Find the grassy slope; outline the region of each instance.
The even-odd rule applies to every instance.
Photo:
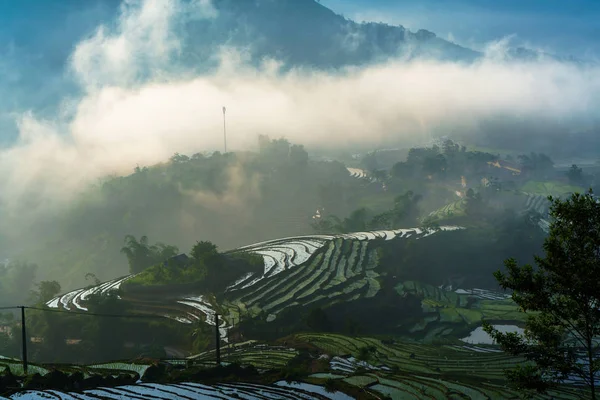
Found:
[[[546,182],[534,181],[527,181],[519,190],[526,193],[534,194],[538,194],[552,196],[564,196],[573,193],[577,192],[581,193],[586,192],[584,188],[577,186],[564,184],[559,182],[551,181]]]

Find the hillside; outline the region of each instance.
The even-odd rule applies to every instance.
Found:
[[[332,235],[303,236],[265,242],[243,247],[224,253],[225,255],[254,254],[263,257],[264,266],[260,271],[239,270],[233,280],[216,286],[204,286],[201,280],[194,284],[191,277],[182,282],[176,280],[174,267],[166,267],[160,284],[148,278],[157,273],[153,269],[64,294],[49,301],[47,307],[69,311],[87,312],[90,298],[117,294],[127,309],[137,313],[166,316],[183,324],[201,321],[214,326],[216,313],[221,315],[222,337],[236,324],[248,324],[247,332],[264,336],[274,328],[280,333],[304,329],[302,322],[297,319],[297,315],[308,315],[315,309],[323,309],[332,319],[331,326],[344,326],[344,318],[361,322],[360,330],[376,334],[396,334],[415,337],[429,342],[449,335],[465,334],[484,318],[512,323],[522,317],[504,294],[493,292],[494,286],[490,277],[497,264],[485,261],[484,254],[489,255],[495,245],[492,240],[480,242],[478,248],[472,251],[455,247],[469,236],[454,227],[441,227],[439,231],[411,229]],[[404,310],[393,319],[370,326],[386,313],[390,310]],[[433,246],[438,250],[433,258],[422,251]],[[408,257],[403,249],[410,249],[412,254]],[[421,299],[421,304],[415,303],[413,299]],[[393,306],[388,301],[394,297]]]
[[[191,393],[186,379],[205,384],[204,394],[218,396],[235,389],[221,372],[209,379],[218,332],[223,345],[222,359],[227,368],[258,368],[257,376],[248,370],[247,386],[247,393],[277,393],[282,382],[300,381],[307,398],[318,398],[324,387],[359,399],[378,395],[439,398],[508,398],[517,394],[507,386],[502,369],[523,361],[500,352],[480,330],[482,319],[509,329],[520,329],[526,317],[506,294],[500,291],[492,274],[510,256],[525,264],[540,252],[544,234],[539,224],[547,212],[546,194],[561,196],[581,189],[552,168],[546,155],[529,154],[517,165],[494,154],[467,150],[447,140],[441,147],[413,148],[387,171],[372,167],[378,160],[367,156],[349,164],[311,159],[301,146],[262,138],[259,153],[174,156],[169,163],[136,170],[131,177],[111,179],[102,188],[108,196],[100,204],[91,190],[73,216],[108,230],[112,221],[101,218],[108,209],[139,225],[153,222],[142,217],[161,215],[165,209],[152,208],[153,201],[163,201],[175,193],[214,193],[222,202],[228,198],[219,173],[240,165],[236,173],[250,180],[257,175],[261,196],[241,204],[252,209],[261,233],[289,229],[292,235],[252,240],[221,250],[208,241],[197,241],[188,254],[179,254],[177,248],[128,237],[130,272],[49,298],[28,313],[28,334],[39,339],[29,347],[39,371],[48,371],[54,363],[102,365],[108,369],[145,370],[152,362],[140,358],[172,359],[160,377],[142,376],[143,385],[111,387],[125,381],[96,381],[97,393],[138,393],[151,397],[174,393]],[[270,219],[297,210],[299,199],[307,203],[304,226],[270,223]],[[558,398],[577,398],[576,388],[562,387],[556,394]],[[235,233],[227,225],[222,232],[245,237],[239,222]],[[17,356],[15,341],[8,341],[6,355]],[[158,250],[171,254],[168,259],[155,259]],[[79,366],[72,370],[89,371],[89,367]],[[434,211],[440,207],[455,214]],[[181,372],[173,366],[187,364]]]
[[[337,14],[315,0],[249,0],[245,1],[227,0],[213,0],[218,16],[208,21],[195,21],[189,25],[190,35],[186,42],[185,53],[196,55],[188,61],[198,63],[197,55],[216,50],[220,45],[227,44],[251,49],[249,55],[253,62],[258,63],[265,57],[273,57],[284,62],[287,68],[300,67],[315,67],[320,69],[339,68],[369,64],[392,58],[399,58],[404,60],[429,59],[444,61],[473,62],[482,57],[482,53],[450,42],[439,37],[424,26],[413,32],[403,26],[372,22],[360,23]],[[507,56],[514,60],[531,61],[543,58],[564,62],[584,62],[571,58],[565,58],[522,47],[508,49]]]
[[[565,184],[565,173],[548,169],[515,175],[488,163],[499,159],[499,155],[451,147],[412,148],[398,152],[378,152],[375,158],[369,153],[358,159],[348,158],[347,164],[312,157],[302,146],[278,139],[263,141],[258,151],[205,155],[176,154],[166,163],[145,167],[136,167],[131,175],[107,178],[83,192],[71,206],[28,225],[26,217],[21,226],[16,226],[0,243],[0,251],[8,258],[38,265],[35,275],[37,281],[58,279],[64,291],[88,284],[86,277],[90,272],[104,282],[127,274],[127,259],[121,252],[125,235],[146,236],[153,242],[167,243],[183,250],[188,249],[198,240],[209,240],[225,251],[250,243],[315,233],[334,234],[365,230],[386,230],[432,223],[478,227],[496,231],[515,219],[504,212],[538,211],[544,214],[545,195],[552,194],[562,196],[572,191],[581,190],[588,184]],[[470,188],[475,196],[470,201],[465,197]],[[27,300],[15,294],[14,299],[20,302]],[[19,293],[28,293],[31,287],[24,287]]]
[[[218,0],[213,2],[219,16],[210,21],[197,21],[189,26],[191,35],[187,43],[190,53],[195,54],[223,44],[225,37],[229,44],[244,47],[251,45],[251,58],[257,63],[264,57],[275,57],[285,63],[287,68],[305,66],[321,68],[337,68],[372,63],[392,57],[404,57],[408,59],[427,57],[441,60],[464,61],[472,61],[481,55],[477,52],[440,39],[432,32],[421,30],[412,32],[401,26],[392,26],[381,23],[360,24],[337,14],[314,0],[282,0],[278,1],[260,0],[237,1],[233,0]]]
[[[525,316],[505,293],[499,292],[489,277],[498,266],[491,261],[507,256],[512,249],[493,254],[501,246],[491,237],[474,244],[473,238],[481,234],[458,227],[442,227],[437,230],[405,229],[344,234],[299,236],[257,243],[223,253],[227,257],[252,254],[262,257],[263,267],[260,271],[238,271],[238,276],[230,282],[208,288],[200,283],[173,283],[176,275],[165,276],[162,284],[149,284],[148,275],[157,273],[153,269],[61,295],[46,303],[50,309],[84,314],[98,312],[98,298],[114,299],[111,311],[121,310],[140,315],[163,315],[173,321],[168,332],[185,332],[212,337],[214,332],[201,326],[215,326],[217,313],[220,317],[220,335],[225,345],[221,351],[224,364],[254,366],[263,372],[259,382],[249,376],[244,387],[248,395],[278,393],[276,388],[285,384],[281,377],[294,369],[294,388],[306,391],[306,398],[318,397],[323,387],[361,399],[376,393],[393,398],[470,398],[513,398],[518,394],[506,384],[503,370],[522,361],[499,351],[476,334],[482,318],[500,325],[522,325]],[[144,375],[147,365],[125,362],[100,364],[95,367],[140,372],[144,385],[97,389],[94,393],[138,393],[150,398],[171,393],[186,394],[193,390],[183,374],[167,385],[153,385],[157,378]],[[188,352],[186,364],[190,368],[209,368],[216,356],[209,339],[199,353]],[[203,393],[209,396],[227,395],[238,387],[215,380],[206,382]],[[123,331],[121,340],[112,337],[112,346],[127,340],[144,340],[129,328]],[[554,392],[556,398],[577,398],[581,393],[566,387]],[[104,359],[111,358],[105,349]]]

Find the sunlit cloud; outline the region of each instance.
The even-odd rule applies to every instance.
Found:
[[[484,49],[485,57],[470,65],[430,60],[391,60],[377,65],[334,72],[300,69],[282,70],[279,60],[267,60],[259,67],[249,65],[243,51],[225,46],[215,55],[221,67],[206,73],[181,72],[183,67],[178,60],[183,49],[180,37],[189,18],[202,19],[217,17],[217,12],[208,1],[187,2],[147,0],[125,3],[115,26],[102,26],[89,38],[83,40],[74,48],[68,71],[81,87],[82,96],[64,102],[64,112],[51,120],[38,118],[34,112],[18,116],[20,138],[15,145],[0,152],[0,184],[6,189],[0,195],[5,210],[18,210],[24,197],[34,193],[47,204],[70,199],[89,183],[107,174],[127,174],[137,165],[149,165],[164,161],[175,152],[188,154],[208,150],[222,150],[222,105],[228,106],[229,143],[232,150],[252,148],[259,133],[280,137],[311,147],[335,147],[350,145],[375,146],[383,141],[427,139],[435,129],[457,130],[477,134],[480,123],[489,118],[510,118],[547,123],[577,122],[593,119],[600,103],[600,69],[593,67],[579,67],[546,60],[523,63],[507,59],[508,38],[490,44]]]

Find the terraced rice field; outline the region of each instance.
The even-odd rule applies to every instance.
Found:
[[[377,252],[368,246],[371,240],[388,240],[413,237],[418,239],[434,233],[417,229],[355,233],[333,236],[315,236],[308,238],[295,238],[287,242],[267,242],[243,248],[243,251],[259,253],[274,246],[278,250],[292,242],[295,246],[304,241],[311,240],[314,245],[310,253],[306,248],[302,248],[302,263],[295,264],[296,248],[288,247],[286,252],[282,251],[276,267],[271,267],[274,251],[268,255],[269,259],[265,259],[265,264],[270,266],[261,277],[246,277],[247,283],[239,282],[237,286],[230,287],[221,308],[228,311],[223,314],[238,317],[254,317],[264,312],[269,322],[275,320],[278,314],[292,307],[317,306],[328,306],[336,303],[372,297],[378,293],[380,286],[378,279],[379,275],[375,270],[378,264]],[[445,227],[444,230],[458,229],[453,227]],[[269,273],[275,269],[277,277]]]
[[[221,358],[224,363],[237,363],[241,365],[252,365],[259,369],[267,370],[270,369],[281,369],[285,367],[289,361],[297,355],[298,351],[293,348],[281,346],[270,346],[263,344],[252,344],[242,346],[226,346],[221,349]],[[216,351],[213,350],[188,358],[195,363],[214,363]]]
[[[22,362],[19,360],[10,360],[2,359],[0,362],[0,372],[6,371],[10,368],[11,373],[15,375],[19,375],[20,376],[24,374]],[[32,374],[37,373],[43,375],[49,372],[49,370],[41,366],[33,364],[28,364],[28,373]]]
[[[149,366],[150,365],[144,364],[138,364],[123,362],[111,362],[113,363],[108,363],[89,365],[85,367],[92,370],[101,370],[122,371],[137,372],[142,377],[144,373]]]
[[[111,291],[119,289],[122,283],[136,275],[128,275],[130,276],[123,277],[106,282],[100,285],[87,288],[78,289],[57,297],[51,300],[46,305],[51,308],[61,308],[69,311],[73,309],[79,311],[89,311],[83,304],[89,296],[98,294],[103,295]]]
[[[367,172],[362,169],[356,168],[347,168],[348,171],[351,177],[359,179],[368,179],[368,177]]]
[[[422,331],[426,333],[424,340],[428,342],[439,336],[452,336],[453,324],[472,326],[479,325],[482,319],[501,321],[521,321],[525,318],[525,314],[520,312],[519,308],[512,300],[508,294],[480,289],[460,289],[452,290],[451,286],[444,288],[413,281],[407,281],[397,285],[395,289],[399,295],[411,294],[422,299],[421,304],[423,315],[422,321],[412,328],[411,332]],[[428,325],[435,324],[433,328]]]
[[[540,194],[526,193],[527,197],[525,208],[526,211],[534,211],[543,215],[547,214],[549,209],[550,203],[547,198],[548,195]]]
[[[465,216],[465,199],[461,199],[446,205],[441,208],[430,213],[429,217],[437,221],[442,221],[451,218]]]
[[[127,362],[113,362],[107,363],[79,366],[74,365],[67,368],[69,370],[81,370],[85,375],[89,375],[92,371],[105,372],[109,371],[116,372],[136,372],[142,375],[149,366],[148,364],[139,364]],[[9,362],[0,362],[0,372],[4,371],[8,369],[15,375],[23,376],[23,368],[22,361],[18,360],[12,360]],[[33,374],[37,373],[43,376],[47,374],[51,370],[44,366],[30,363],[28,366],[28,374]]]
[[[217,309],[222,316],[220,325],[221,335],[225,338],[234,318],[238,321],[240,317],[255,316],[265,311],[268,315],[267,321],[273,321],[281,311],[290,307],[320,304],[328,305],[340,302],[375,296],[379,290],[378,274],[374,270],[377,265],[376,252],[369,248],[369,241],[414,238],[419,239],[435,233],[416,228],[383,231],[363,232],[335,235],[319,235],[296,237],[267,241],[235,249],[231,253],[244,252],[258,254],[264,258],[264,271],[259,274],[245,274],[224,289],[226,299],[219,305],[214,296],[199,294],[161,303],[156,301],[134,303],[140,312],[159,313],[187,325],[199,320],[214,326]],[[104,294],[119,288],[121,284],[133,276],[127,276],[94,287],[76,290],[55,298],[46,304],[50,307],[67,310],[86,311],[85,299],[92,294]],[[459,227],[442,227],[442,230],[455,230]]]
[[[314,375],[313,379],[342,379],[347,383],[399,399],[446,399],[450,398],[481,399],[518,399],[520,395],[505,384],[504,370],[512,367],[523,360],[498,351],[481,351],[477,346],[438,346],[404,342],[384,343],[380,340],[372,338],[358,338],[332,334],[298,334],[294,338],[317,347],[331,356],[330,367],[335,377]],[[555,398],[573,399],[581,398],[582,393],[571,387],[552,393]],[[357,358],[366,347],[371,349],[367,359],[360,362]]]
[[[526,193],[546,196],[550,195],[559,197],[571,195],[570,194],[576,192],[582,193],[585,192],[585,189],[577,186],[567,185],[557,182],[549,182],[529,181],[521,187],[521,191]]]
[[[91,400],[102,399],[227,399],[235,398],[240,399],[265,399],[316,400],[331,399],[350,400],[351,398],[339,392],[328,393],[321,387],[315,385],[301,384],[294,385],[283,382],[278,382],[271,386],[246,383],[232,383],[213,385],[206,385],[195,383],[165,384],[157,384],[147,383],[109,388],[101,388],[83,391],[83,393],[62,393],[54,390],[38,391],[30,391],[13,395],[10,399],[33,399],[46,398],[69,399],[87,399]]]
[[[333,356],[347,357],[351,356],[358,357],[362,347],[372,347],[376,350],[369,356],[368,363],[380,369],[384,366],[388,368],[397,368],[397,373],[422,373],[440,376],[475,374],[480,377],[490,380],[504,380],[503,370],[521,360],[504,353],[493,353],[472,351],[468,345],[458,348],[450,346],[441,346],[407,342],[400,342],[385,344],[380,340],[372,338],[356,338],[333,334],[298,334],[295,338],[313,345]],[[333,369],[342,372],[350,372],[347,366]],[[354,371],[361,365],[355,364]]]

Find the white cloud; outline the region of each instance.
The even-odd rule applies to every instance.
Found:
[[[143,74],[152,74],[168,68],[180,51],[180,41],[176,34],[176,24],[195,19],[214,18],[218,14],[209,0],[194,0],[189,3],[183,3],[179,0],[166,1],[162,0],[127,0],[121,6],[121,12],[114,31],[105,25],[99,27],[92,37],[79,43],[73,52],[71,64],[76,77],[88,89],[100,87],[107,84],[129,84],[143,77],[149,79]]]
[[[312,146],[337,146],[350,143],[375,145],[379,140],[426,137],[437,128],[476,132],[479,123],[486,118],[516,116],[522,119],[545,122],[592,118],[600,102],[600,70],[559,64],[547,61],[534,63],[513,63],[503,57],[506,41],[488,46],[488,59],[472,65],[423,61],[405,62],[397,61],[338,73],[301,70],[280,73],[278,61],[268,60],[259,69],[248,66],[244,54],[225,47],[220,54],[221,68],[213,73],[177,77],[170,72],[182,47],[177,34],[186,18],[214,17],[215,12],[207,1],[196,1],[190,9],[175,1],[148,0],[141,3],[127,3],[115,28],[101,27],[93,36],[77,45],[72,58],[72,70],[84,89],[84,96],[67,108],[68,112],[52,121],[40,120],[30,113],[20,117],[20,139],[16,145],[0,152],[0,184],[5,190],[0,195],[0,200],[8,210],[19,210],[25,197],[34,193],[46,203],[53,199],[69,198],[85,185],[106,174],[130,172],[136,164],[147,165],[163,161],[175,152],[187,153],[222,148],[222,105],[228,106],[228,141],[232,150],[253,146],[257,135],[286,136],[292,141]],[[158,79],[156,74],[145,71],[165,73]]]

